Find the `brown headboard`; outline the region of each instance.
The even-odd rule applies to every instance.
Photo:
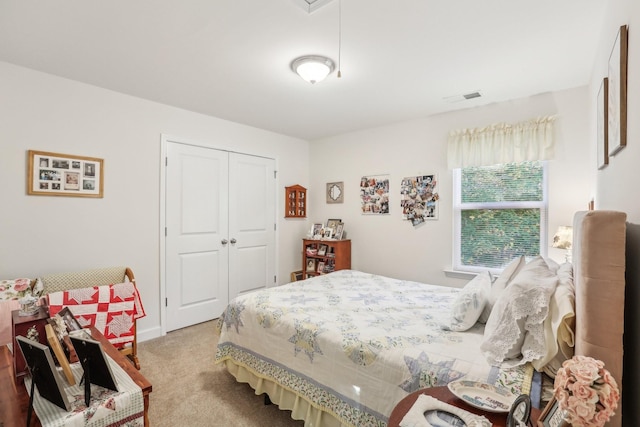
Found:
[[[576,288],[576,319],[575,354],[586,355],[603,361],[617,382],[622,394],[623,343],[624,319],[625,269],[626,214],[621,211],[597,211],[577,212],[574,217],[573,230],[573,248],[574,280]],[[619,407],[608,426],[618,427],[622,425],[622,401]]]

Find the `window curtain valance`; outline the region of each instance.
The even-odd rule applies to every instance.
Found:
[[[481,128],[456,130],[451,132],[448,139],[448,165],[450,169],[474,166],[486,166],[506,163],[541,160],[548,160],[554,158],[554,148],[555,144],[554,129],[555,116],[549,116],[515,124],[496,124]]]

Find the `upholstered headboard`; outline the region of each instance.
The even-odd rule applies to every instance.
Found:
[[[603,361],[605,366],[615,378],[622,393],[623,342],[624,320],[625,270],[626,213],[611,211],[588,211],[575,213],[573,227],[573,247],[574,281],[576,288],[576,320],[575,353],[579,355],[586,355]],[[622,400],[618,409],[608,425],[618,427],[622,425]]]

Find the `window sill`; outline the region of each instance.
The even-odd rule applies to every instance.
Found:
[[[465,279],[469,280],[475,278],[478,273],[462,271],[450,270],[444,270],[445,276],[451,278],[461,279]]]

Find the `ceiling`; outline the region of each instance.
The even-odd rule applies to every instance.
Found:
[[[332,0],[310,14],[298,5],[302,0],[0,0],[0,60],[119,92],[304,139],[311,140],[430,115],[585,85],[589,80],[603,21],[605,0]],[[336,71],[325,80],[312,86],[290,71],[291,60],[304,55],[325,55],[340,63],[342,78],[336,78]],[[482,97],[461,101],[463,94],[479,91]]]

